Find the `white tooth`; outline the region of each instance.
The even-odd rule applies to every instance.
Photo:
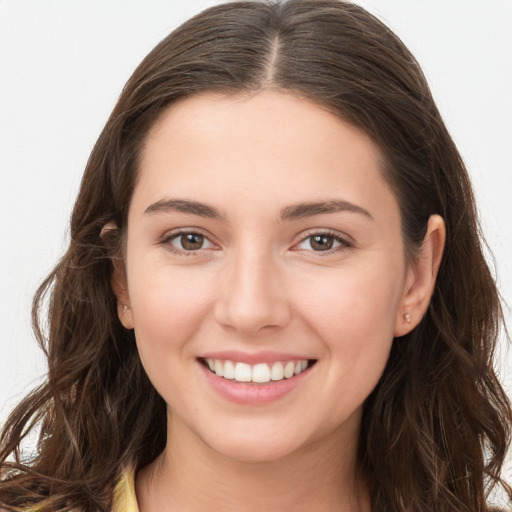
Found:
[[[301,371],[303,371],[307,368],[308,364],[308,361],[307,360],[303,360],[302,362],[301,360]]]
[[[232,361],[225,361],[224,366],[224,378],[229,379],[235,379],[235,367]]]
[[[299,375],[297,374],[301,373],[301,365],[300,361],[295,364],[294,373],[295,375]]]
[[[287,363],[284,368],[284,377],[289,378],[291,378],[294,374],[295,364],[291,361]]]
[[[252,381],[256,383],[264,383],[269,382],[271,378],[271,374],[269,366],[265,363],[261,363],[255,365],[252,369]]]
[[[234,374],[234,380],[241,382],[251,382],[251,367],[249,364],[238,362],[235,367]]]
[[[277,362],[273,364],[270,374],[271,378],[271,380],[275,381],[282,380],[284,377],[284,371],[283,366],[281,362]]]
[[[224,376],[224,366],[220,360],[215,360],[214,363],[214,370],[217,376],[222,377]]]
[[[209,358],[205,360],[206,361],[211,371],[215,372],[215,363],[213,359]]]

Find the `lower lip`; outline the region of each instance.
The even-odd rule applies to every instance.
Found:
[[[239,382],[218,377],[215,373],[211,372],[204,364],[198,362],[208,382],[216,392],[224,398],[237,404],[246,405],[264,405],[278,400],[291,392],[307,378],[312,368],[309,367],[301,373],[290,378],[263,384],[255,384]]]

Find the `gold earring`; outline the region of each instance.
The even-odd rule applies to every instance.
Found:
[[[411,322],[411,314],[409,312],[405,312],[407,313],[404,313],[404,319],[409,325]]]

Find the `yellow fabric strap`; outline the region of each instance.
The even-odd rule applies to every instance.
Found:
[[[134,483],[134,468],[123,470],[121,477],[114,490],[113,505],[112,512],[139,512],[136,497]]]

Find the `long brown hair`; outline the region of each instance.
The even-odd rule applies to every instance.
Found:
[[[222,4],[195,16],[163,40],[142,62],[127,83],[89,158],[71,220],[69,249],[35,295],[33,313],[35,333],[48,358],[48,380],[15,408],[3,430],[0,447],[0,504],[12,509],[63,510],[108,511],[114,482],[124,466],[144,467],[164,449],[166,438],[166,406],[149,381],[138,357],[133,332],[124,329],[118,320],[115,299],[110,286],[113,259],[120,254],[130,201],[137,177],[138,162],[147,132],[166,108],[177,99],[206,91],[241,92],[275,88],[311,99],[369,134],[382,150],[385,177],[397,195],[402,214],[404,239],[411,258],[423,239],[429,215],[438,214],[445,219],[447,234],[445,253],[430,306],[420,325],[406,336],[395,339],[389,360],[380,382],[365,403],[359,446],[359,464],[370,486],[373,509],[395,511],[486,511],[486,493],[494,484],[502,484],[500,472],[510,437],[511,407],[493,369],[493,353],[503,320],[497,289],[483,254],[474,199],[466,169],[435,105],[424,76],[412,55],[388,28],[359,6],[335,0],[291,0],[272,3],[248,1]],[[19,453],[24,436],[40,427],[38,450],[31,460],[24,460]],[[49,300],[48,330],[42,330],[44,297]],[[102,236],[102,227],[112,220],[119,227]]]

